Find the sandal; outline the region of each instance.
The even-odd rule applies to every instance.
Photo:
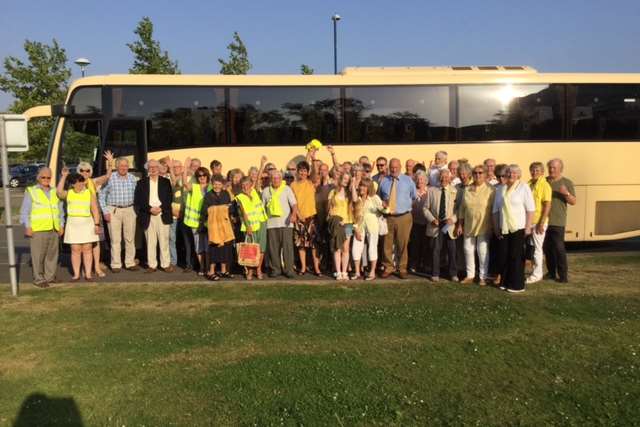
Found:
[[[233,276],[232,274],[228,272],[223,272],[225,273],[221,273],[218,275],[222,278],[229,278],[229,279],[233,278]]]
[[[261,272],[257,273],[256,274],[257,279],[262,280],[263,278],[263,273]]]
[[[365,281],[370,281],[375,279],[377,277],[374,275],[368,275],[365,277]]]
[[[79,281],[81,277],[77,276],[79,277],[73,277],[71,278],[71,282],[75,282]]]
[[[106,277],[106,273],[105,273],[102,271],[96,271],[96,275],[100,278],[102,278]]]
[[[206,274],[206,279],[210,281],[218,281],[220,280],[220,276],[215,273],[211,274]]]

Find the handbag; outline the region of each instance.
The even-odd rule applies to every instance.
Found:
[[[388,234],[388,227],[387,220],[384,216],[380,216],[378,219],[379,225],[379,230],[378,234],[381,236],[384,236]]]
[[[238,264],[245,267],[255,267],[259,266],[260,262],[260,245],[257,243],[253,243],[253,236],[245,235],[245,241],[237,244]]]

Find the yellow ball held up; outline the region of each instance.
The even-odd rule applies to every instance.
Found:
[[[324,145],[317,139],[312,139],[306,146],[306,150],[308,151],[315,150],[319,150]]]

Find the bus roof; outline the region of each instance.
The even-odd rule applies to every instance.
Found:
[[[640,73],[540,73],[532,67],[524,66],[441,66],[437,67],[347,67],[338,75],[327,74],[307,75],[282,74],[278,75],[267,74],[231,75],[210,74],[206,75],[190,75],[186,74],[174,75],[120,74],[85,77],[74,81],[70,88],[70,93],[78,87],[85,86],[133,85],[152,86],[179,85],[190,86],[337,86],[366,85],[413,85],[436,84],[462,84],[575,83],[601,83],[636,84],[640,83]]]

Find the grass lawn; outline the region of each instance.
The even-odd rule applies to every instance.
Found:
[[[40,423],[126,426],[203,425],[477,425],[637,425],[640,421],[640,255],[627,253],[573,255],[571,259],[572,283],[566,286],[548,282],[530,286],[525,294],[511,295],[492,288],[423,282],[269,285],[225,284],[199,285],[169,284],[59,286],[45,291],[25,286],[19,299],[10,298],[8,288],[2,288],[0,311],[0,425],[36,425]]]

